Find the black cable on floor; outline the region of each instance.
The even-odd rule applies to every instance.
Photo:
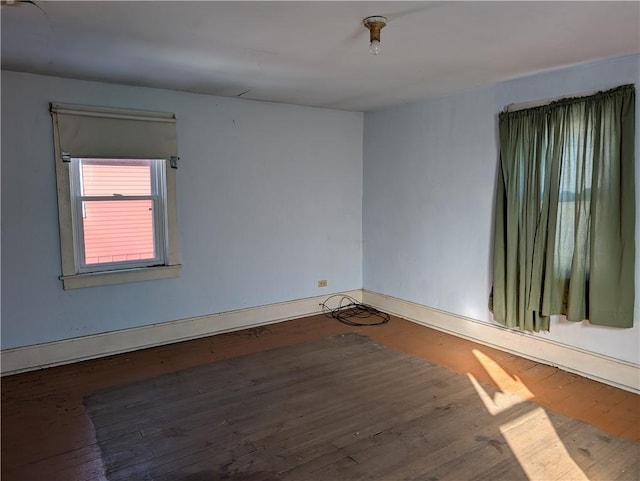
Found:
[[[369,305],[361,303],[349,296],[340,294],[336,294],[329,297],[320,305],[324,314],[328,317],[334,318],[345,324],[352,326],[372,326],[385,324],[390,320],[390,316]],[[330,300],[335,298],[340,298],[337,307],[332,308],[327,305]],[[373,319],[365,322],[360,320]]]

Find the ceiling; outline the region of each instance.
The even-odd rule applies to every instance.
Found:
[[[278,2],[96,1],[50,2],[36,0],[1,6],[1,64],[3,69],[91,80],[165,88],[224,96],[357,111],[366,111],[463,90],[576,63],[640,52],[640,2],[452,2],[360,2]],[[387,16],[389,23],[382,31],[381,53],[375,57],[368,52],[368,32],[362,25],[363,18],[373,15]]]

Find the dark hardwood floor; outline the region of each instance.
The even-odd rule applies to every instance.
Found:
[[[490,385],[495,392],[489,393],[488,411],[495,409],[496,415],[517,396],[542,407],[536,413],[538,425],[546,423],[545,416],[556,413],[591,424],[608,435],[634,441],[632,447],[611,457],[611,463],[631,467],[631,473],[637,472],[640,434],[640,396],[427,328],[393,317],[389,324],[374,327],[354,328],[320,315],[307,318],[69,365],[10,376],[2,377],[1,473],[3,481],[87,481],[106,480],[103,461],[92,422],[84,404],[85,398],[104,390],[201,365],[285,346],[292,346],[342,333],[359,332],[392,349],[424,359],[467,377],[472,385]],[[578,467],[587,473],[598,473],[597,464],[607,448],[603,443],[586,448]],[[339,480],[347,467],[341,459],[322,468],[326,480]],[[372,463],[382,473],[390,461],[372,451],[363,451],[359,461]],[[526,458],[526,476],[532,480],[542,473],[538,460]],[[465,472],[465,466],[450,466],[451,479],[470,479],[474,473]],[[471,455],[481,457],[508,447],[500,445],[489,451],[474,451]],[[254,481],[277,479],[265,472],[262,478],[256,477]],[[494,479],[501,479],[501,465],[497,463]],[[179,481],[205,481],[205,478],[184,478]],[[525,437],[512,442],[525,443],[534,441]],[[212,475],[208,479],[231,479]],[[517,454],[517,448],[510,445],[510,450]],[[619,479],[630,479],[620,472]],[[320,458],[330,453],[316,453]]]

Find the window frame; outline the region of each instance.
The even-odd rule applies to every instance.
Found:
[[[164,259],[160,259],[160,265],[139,266],[127,265],[114,265],[108,269],[87,271],[81,264],[78,254],[79,243],[77,237],[74,209],[76,209],[72,191],[73,173],[71,158],[99,159],[105,157],[90,155],[69,155],[61,150],[58,122],[54,115],[54,146],[56,173],[62,275],[59,277],[65,290],[151,280],[165,279],[179,277],[180,271],[177,219],[177,196],[176,190],[177,156],[165,160],[159,168],[163,170],[165,206],[163,215],[164,219]],[[144,112],[118,110],[117,115],[135,115],[139,118]],[[137,156],[108,156],[112,159],[122,158],[135,160]],[[116,109],[103,109],[96,107],[97,112],[114,112]],[[64,104],[52,104],[52,115],[54,105],[59,106]]]
[[[166,258],[166,221],[165,217],[166,203],[166,192],[164,170],[161,165],[166,161],[159,159],[111,159],[77,158],[71,157],[71,182],[73,210],[72,214],[74,226],[76,264],[80,273],[85,273],[143,267],[151,267],[165,264]],[[84,224],[85,212],[84,202],[119,202],[132,200],[142,200],[151,201],[153,208],[153,235],[154,257],[140,260],[102,262],[89,264],[86,260]],[[81,164],[85,161],[104,165],[115,164],[119,161],[136,161],[149,161],[150,195],[123,195],[107,197],[103,196],[88,196],[83,191],[83,184]]]

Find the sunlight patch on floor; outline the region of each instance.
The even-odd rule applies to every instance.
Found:
[[[581,481],[589,479],[575,462],[564,446],[547,414],[543,408],[538,407],[515,419],[500,426],[500,431],[507,442],[512,452],[520,464],[523,470],[531,480],[564,480]]]
[[[488,393],[484,389],[474,376],[470,373],[466,373],[488,412],[493,416],[495,416],[517,405],[527,401],[527,399],[515,394],[500,392],[496,392],[493,397]]]
[[[572,458],[557,433],[545,410],[539,406],[500,425],[500,430],[515,457],[529,479],[588,481],[588,478]],[[473,350],[474,355],[493,380],[499,389],[492,397],[471,373],[467,375],[489,414],[496,416],[504,413],[506,418],[510,409],[533,398],[533,394],[517,376],[512,376],[493,360],[478,350]]]
[[[472,352],[476,358],[503,393],[517,394],[521,397],[527,399],[531,399],[535,396],[531,392],[517,375],[511,375],[504,370],[499,364],[479,350],[473,348]]]

